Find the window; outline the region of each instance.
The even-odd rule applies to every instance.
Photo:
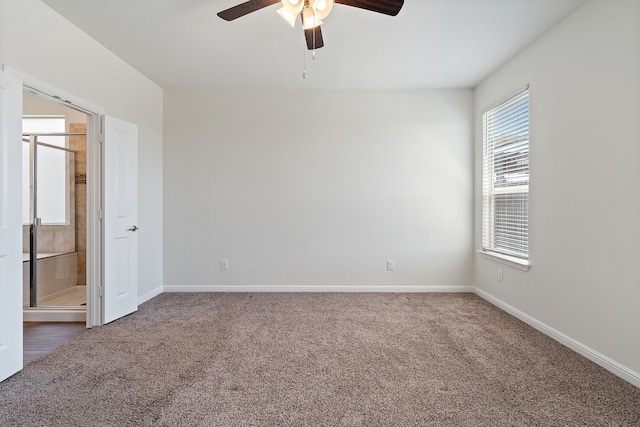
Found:
[[[37,197],[38,215],[41,219],[43,224],[68,224],[70,220],[70,214],[69,203],[73,168],[70,162],[70,153],[47,146],[38,146],[38,152],[37,171],[36,175],[38,192]],[[65,133],[65,116],[23,116],[23,133]],[[23,193],[22,215],[24,224],[30,224],[30,200],[31,196],[30,181],[30,152],[29,143],[22,143],[23,181],[22,185]],[[59,147],[66,148],[66,138],[62,136],[39,136],[37,142]]]
[[[482,251],[518,258],[527,261],[529,256],[528,237],[529,162],[529,91],[528,87],[509,99],[485,111],[483,115],[483,198],[482,221]]]

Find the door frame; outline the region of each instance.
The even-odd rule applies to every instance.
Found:
[[[13,182],[21,179],[22,163],[19,158],[22,152],[20,145],[21,135],[22,82],[10,73],[3,72],[0,76],[0,127],[0,152],[1,184],[2,189],[0,215],[0,382],[11,376],[23,368],[23,337],[21,325],[14,324],[22,319],[23,298],[21,258],[22,223],[20,210],[8,208],[14,205],[20,205],[22,189]]]
[[[22,73],[5,65],[3,69],[23,81],[23,89],[80,111],[87,115],[87,244],[87,255],[86,259],[87,273],[87,288],[86,327],[98,326],[102,324],[102,301],[101,301],[103,269],[103,238],[102,234],[103,198],[103,165],[102,146],[104,139],[101,116],[105,114],[105,110],[101,107],[94,105]]]

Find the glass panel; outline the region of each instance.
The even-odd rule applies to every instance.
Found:
[[[70,203],[74,172],[73,153],[45,146],[38,145],[37,168],[37,209],[38,217],[42,219],[42,224],[69,225],[70,223],[71,204]]]
[[[31,196],[30,187],[30,143],[23,141],[22,148],[22,217],[22,221],[24,225],[30,224],[31,221],[30,216],[30,200]],[[28,239],[24,240],[28,242]]]
[[[67,187],[64,175],[66,169],[65,162],[62,155],[51,149],[47,150],[41,149],[38,156],[44,156],[42,160],[38,165],[38,173],[48,178],[40,181],[38,185],[44,185],[47,190],[40,193],[49,195],[39,200],[38,217],[42,218],[43,223],[68,223],[69,212],[65,211],[64,199],[57,198],[57,193],[66,192]],[[22,123],[23,134],[64,133],[66,125],[64,116],[24,116]],[[29,143],[25,143],[23,147],[23,223],[28,225],[31,221],[29,209],[30,191],[29,177],[30,173],[29,164]],[[38,136],[38,142],[61,147],[67,147],[65,136]],[[57,161],[49,158],[49,156],[58,157]],[[51,182],[47,179],[51,177]]]
[[[77,268],[75,206],[75,153],[61,149],[38,145],[37,150],[38,167],[36,176],[38,216],[42,218],[42,226],[38,227],[37,250],[38,255],[37,268],[37,293],[38,307],[65,306],[78,306],[85,302],[85,293],[77,290]]]
[[[528,256],[528,193],[513,193],[511,194],[500,194],[494,196],[494,222],[493,226],[494,234],[494,249],[518,256]]]

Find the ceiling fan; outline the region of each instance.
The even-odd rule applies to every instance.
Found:
[[[279,3],[283,6],[276,12],[293,27],[298,15],[300,15],[308,49],[313,50],[324,46],[320,25],[322,21],[330,12],[334,3],[346,5],[392,16],[396,16],[402,8],[404,0],[250,0],[218,13],[219,17],[227,21],[231,21],[261,9]]]

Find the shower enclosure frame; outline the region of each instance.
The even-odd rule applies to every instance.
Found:
[[[27,142],[30,144],[29,151],[30,155],[29,168],[30,201],[29,206],[29,242],[30,240],[29,255],[30,262],[29,269],[29,306],[33,308],[38,307],[37,298],[37,291],[38,287],[37,276],[37,248],[38,234],[37,230],[41,225],[41,220],[38,216],[37,190],[38,184],[37,176],[38,158],[38,146],[41,146],[74,154],[73,175],[73,182],[75,183],[77,168],[75,161],[77,154],[77,150],[66,148],[37,141],[39,137],[56,137],[87,136],[87,133],[23,133],[23,142]],[[74,230],[75,238],[76,242],[75,246],[77,250],[77,230]],[[73,224],[77,224],[76,220]]]

